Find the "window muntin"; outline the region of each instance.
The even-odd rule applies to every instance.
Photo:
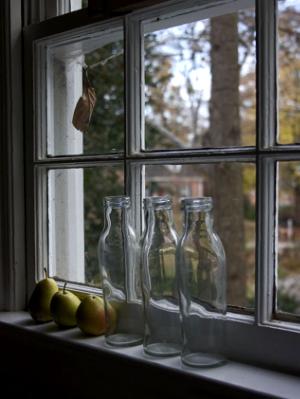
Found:
[[[255,145],[256,137],[255,133],[256,113],[255,82],[256,78],[255,65],[255,9],[247,8],[240,11],[149,32],[153,23],[145,24],[144,46],[145,116],[145,150],[188,149],[204,147],[234,147]]]
[[[299,45],[300,23],[300,4],[298,0],[280,0],[278,3],[278,59],[279,75],[278,73],[279,99],[278,109],[279,113],[279,131],[278,140],[280,144],[300,144],[300,134],[299,127],[300,119],[299,115],[300,101],[300,52]]]
[[[47,102],[45,111],[47,115],[47,156],[85,155],[124,152],[124,46],[122,29],[102,34],[95,33],[71,42],[63,42],[58,45],[46,45],[46,55]],[[75,126],[80,128],[75,128],[72,122],[75,108],[81,96],[85,98],[86,109],[81,106],[76,118]],[[91,113],[90,123],[84,123],[89,117]]]
[[[200,196],[212,196],[214,202],[213,206],[214,228],[222,240],[227,258],[227,267],[228,285],[227,296],[228,304],[235,307],[253,309],[255,300],[255,216],[256,212],[255,201],[256,196],[255,169],[255,164],[251,163],[227,162],[220,163],[164,164],[145,166],[145,196],[170,194],[173,200],[174,220],[178,234],[181,235],[183,223],[180,201],[181,197]],[[232,190],[227,190],[229,184]]]
[[[100,164],[94,167],[76,168],[58,168],[48,170],[48,212],[49,228],[48,232],[49,242],[49,273],[58,279],[71,281],[77,283],[99,286],[101,282],[99,272],[97,250],[99,235],[103,227],[104,218],[102,205],[104,197],[110,195],[122,195],[124,191],[124,168],[122,164]]]

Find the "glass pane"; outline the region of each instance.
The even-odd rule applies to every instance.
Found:
[[[144,42],[145,76],[145,149],[179,149],[203,147],[225,147],[255,145],[256,104],[255,91],[256,78],[255,19],[255,8],[250,8],[234,13],[145,33]],[[151,27],[150,23],[145,29],[149,31]]]
[[[65,14],[67,13],[66,9],[70,9],[69,10],[68,12],[71,12],[85,8],[89,7],[88,6],[88,0],[69,0],[69,8],[67,6],[65,10],[63,6],[61,8],[61,12],[59,15]]]
[[[70,169],[60,169],[50,170],[48,174],[48,208],[49,230],[49,266],[50,274],[59,278],[92,285],[99,285],[100,279],[98,267],[97,250],[98,239],[103,226],[103,209],[102,205],[103,197],[109,195],[119,195],[124,193],[124,172],[122,167],[118,165],[101,166],[101,167]]]
[[[279,135],[278,139],[280,144],[300,144],[300,116],[299,112],[300,104],[300,50],[299,45],[300,23],[300,0],[282,0],[278,2],[278,51],[279,77],[278,81],[279,87]]]
[[[48,47],[47,86],[47,155],[52,156],[83,154],[97,154],[117,152],[123,152],[124,142],[124,77],[123,34],[121,30],[100,36],[91,35],[91,37],[80,41]]]
[[[300,257],[300,161],[295,161],[291,162],[278,162],[278,220],[277,243],[277,311],[281,311],[290,313],[300,315],[300,265],[299,261]]]
[[[215,230],[219,235],[223,243],[226,252],[228,275],[228,304],[236,306],[254,308],[255,278],[255,165],[248,163],[234,163],[228,162],[216,164],[201,164],[151,165],[145,167],[146,196],[168,194],[172,196],[173,200],[174,218],[178,233],[182,233],[182,214],[180,208],[180,198],[188,196],[212,196],[214,205],[213,213]]]
[[[51,1],[45,0],[41,2],[32,2],[28,7],[31,11],[28,16],[30,19],[30,24],[40,22],[46,19],[50,19],[57,16],[67,14],[71,12],[83,9],[88,7],[88,0],[71,0],[67,1],[65,0]],[[33,17],[36,13],[37,21]]]
[[[80,9],[89,7],[88,6],[88,0],[70,0],[70,5],[71,11],[74,11]]]

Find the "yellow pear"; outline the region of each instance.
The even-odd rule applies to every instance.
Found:
[[[104,304],[103,300],[99,296],[93,295],[89,295],[82,301],[77,311],[76,316],[77,324],[82,332],[88,335],[92,335],[97,336],[105,333],[106,329],[106,325]]]
[[[28,309],[31,316],[35,321],[40,322],[46,322],[52,320],[50,309],[50,304],[53,296],[58,290],[57,284],[55,280],[46,276],[46,278],[38,282],[30,298],[28,305]]]
[[[104,302],[102,298],[98,296],[94,295],[88,295],[82,302],[79,307],[76,314],[77,324],[83,333],[90,335],[98,336],[104,334],[109,327],[110,332],[115,328],[116,320],[116,313],[114,309],[111,305],[108,305],[108,316],[106,321]],[[108,320],[109,325],[110,326],[106,325]]]
[[[115,329],[117,324],[118,310],[120,307],[121,306],[117,307],[114,303],[111,302],[107,304],[107,332],[111,333],[110,334],[114,332]]]
[[[117,310],[115,306],[113,304],[109,303],[107,307],[107,332],[112,333],[113,333],[116,327],[117,321]]]
[[[71,292],[66,290],[66,285],[65,283],[63,290],[58,291],[53,297],[50,306],[50,310],[55,323],[62,327],[74,327],[77,325],[76,318],[76,313],[79,306],[81,302],[77,296]]]

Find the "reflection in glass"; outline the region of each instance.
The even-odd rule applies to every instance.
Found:
[[[182,220],[180,208],[180,197],[194,197],[211,196],[214,203],[214,225],[224,246],[227,259],[227,270],[228,274],[227,289],[227,299],[229,305],[251,308],[254,308],[255,260],[255,166],[250,163],[242,163],[225,162],[216,164],[179,164],[151,165],[145,167],[145,195],[149,196],[170,194],[173,198],[174,218],[179,236],[182,231]]]
[[[59,278],[92,285],[99,285],[100,281],[97,253],[97,247],[99,236],[103,226],[103,218],[102,201],[105,196],[122,194],[124,190],[124,182],[123,167],[116,165],[88,168],[57,169],[48,171],[48,208],[49,230],[49,266],[50,274]]]
[[[255,81],[255,10],[251,8],[234,13],[146,33],[144,39],[145,85],[145,148],[149,150],[154,149],[180,149],[202,147],[216,147],[250,145],[255,145],[255,122],[256,118]],[[148,30],[156,29],[149,24]]]
[[[279,102],[278,106],[279,112],[279,135],[278,139],[280,144],[291,144],[300,143],[300,133],[299,129],[300,119],[299,109],[300,107],[300,54],[299,45],[300,23],[300,0],[280,0],[278,3],[278,52],[279,78],[278,82],[279,86]]]
[[[123,45],[123,31],[116,31],[102,36],[91,36],[80,41],[54,46],[48,48],[47,83],[47,155],[52,156],[79,154],[99,154],[123,151],[124,129],[124,68]],[[90,120],[83,132],[76,129],[72,123],[74,111],[77,103],[82,96],[86,107],[81,107],[80,113],[82,120],[88,121],[90,115]],[[86,92],[87,87],[94,89],[96,98],[95,107],[90,106],[91,102]]]
[[[300,315],[300,266],[299,262],[300,256],[300,162],[278,162],[278,203],[277,236],[277,311],[285,312]]]

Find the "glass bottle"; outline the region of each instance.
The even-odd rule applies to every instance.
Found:
[[[225,360],[221,354],[224,344],[224,316],[226,312],[226,260],[223,246],[218,236],[213,230],[213,222],[211,213],[213,205],[211,197],[189,198],[181,200],[184,213],[184,229],[183,234],[179,241],[176,254],[177,270],[179,281],[180,303],[183,339],[182,362],[187,365],[197,367],[210,367],[222,364]]]
[[[178,238],[173,224],[172,203],[170,197],[149,197],[144,199],[144,204],[146,223],[146,227],[143,239],[142,248],[142,282],[144,301],[145,327],[144,332],[144,351],[148,354],[155,356],[171,356],[180,354],[181,348],[181,339],[180,318],[178,288],[176,276],[176,249]]]
[[[131,346],[141,344],[143,340],[143,312],[140,277],[140,266],[139,249],[135,234],[129,223],[130,198],[125,196],[113,196],[104,198],[105,221],[103,230],[100,236],[98,250],[100,269],[102,279],[105,310],[106,319],[108,327],[106,333],[106,342],[115,346]]]

